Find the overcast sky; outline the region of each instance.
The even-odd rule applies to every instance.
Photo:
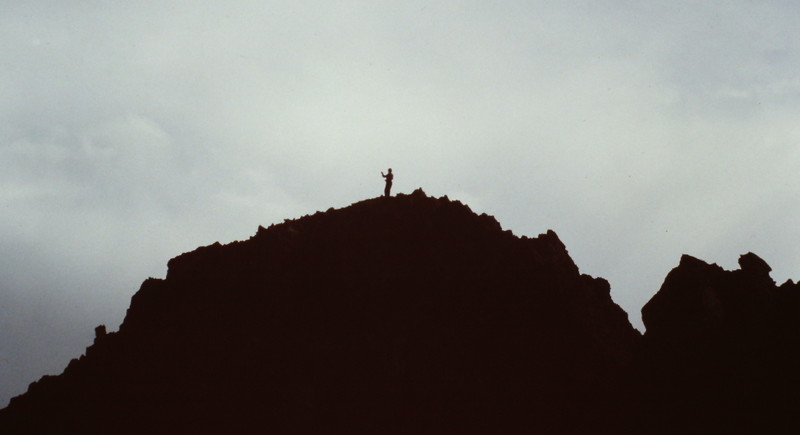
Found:
[[[610,280],[613,297],[641,330],[640,311],[684,252],[733,270],[739,255],[753,250],[772,266],[774,280],[800,279],[798,182],[800,83],[800,5],[793,1],[383,1],[61,1],[1,0],[0,27],[0,407],[44,374],[57,374],[91,342],[98,323],[116,331],[135,291],[147,276],[164,277],[168,259],[201,245],[247,239],[261,226],[377,196],[384,187],[379,171],[394,168],[394,191],[408,193],[421,186],[429,195],[446,195],[492,215],[517,235],[535,236],[551,228],[558,233],[582,272]]]

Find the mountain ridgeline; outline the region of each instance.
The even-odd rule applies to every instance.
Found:
[[[535,238],[516,237],[488,215],[477,215],[461,202],[429,197],[419,190],[411,194],[372,199],[263,228],[247,241],[209,245],[170,260],[166,279],[147,279],[136,294],[117,333],[98,326],[95,342],[59,376],[44,376],[0,413],[0,434],[297,433],[649,433],[749,431],[792,431],[799,401],[800,288],[789,281],[779,287],[769,278],[769,266],[752,253],[741,256],[741,270],[728,271],[685,255],[642,312],[647,331],[643,336],[631,326],[626,313],[611,300],[609,282],[582,274],[552,230]]]

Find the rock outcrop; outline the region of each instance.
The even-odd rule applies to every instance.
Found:
[[[647,427],[661,433],[797,433],[800,427],[796,417],[800,404],[800,288],[790,281],[778,287],[769,275],[771,268],[755,254],[749,253],[739,257],[740,270],[729,271],[686,255],[682,258],[679,266],[670,272],[660,290],[641,310],[646,330],[638,356],[637,369],[640,375],[636,383],[644,405],[639,418]]]
[[[477,215],[461,202],[427,197],[420,189],[410,195],[374,199],[260,229],[249,241],[210,245],[171,259],[166,279],[147,279],[138,291],[118,332],[98,328],[96,341],[60,375],[41,378],[0,413],[1,433],[194,433],[617,433],[627,429],[626,410],[631,409],[631,371],[641,336],[610,297],[607,281],[581,274],[554,232],[534,238],[516,237],[487,215]]]

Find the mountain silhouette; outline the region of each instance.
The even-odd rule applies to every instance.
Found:
[[[94,343],[59,376],[44,376],[0,413],[0,432],[12,434],[175,433],[665,433],[680,429],[766,428],[765,417],[777,427],[791,425],[790,412],[796,406],[799,290],[791,281],[779,287],[769,278],[769,266],[752,253],[741,257],[742,270],[729,272],[686,255],[643,311],[647,331],[643,336],[630,325],[627,314],[612,301],[607,281],[582,274],[552,230],[535,238],[517,237],[491,217],[474,213],[461,202],[429,197],[419,189],[409,195],[376,198],[259,229],[249,240],[203,247],[170,260],[166,279],[147,279],[135,295],[117,333],[98,326]]]
[[[636,368],[640,376],[635,383],[640,391],[643,419],[650,427],[661,421],[660,433],[686,432],[686,427],[697,433],[800,433],[797,413],[800,408],[800,286],[789,281],[779,286],[768,276],[771,268],[754,253],[746,253],[739,258],[740,270],[729,271],[687,255],[682,256],[679,266],[669,273],[660,290],[642,309],[643,321],[647,329],[638,352]]]

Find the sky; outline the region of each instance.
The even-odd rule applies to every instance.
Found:
[[[263,226],[380,195],[384,189],[380,172],[393,167],[395,194],[422,188],[430,195],[461,200],[477,212],[495,216],[504,228],[531,238],[553,228],[582,272],[609,280],[613,299],[628,312],[632,325],[643,331],[640,311],[684,253],[736,270],[739,255],[752,251],[769,262],[776,282],[800,278],[798,171],[800,160],[800,67],[800,3],[780,0],[461,1],[104,1],[0,0],[0,351],[0,407],[44,374],[58,374],[91,343],[97,324],[117,331],[133,294],[148,276],[164,278],[168,259],[203,245],[247,239]]]

